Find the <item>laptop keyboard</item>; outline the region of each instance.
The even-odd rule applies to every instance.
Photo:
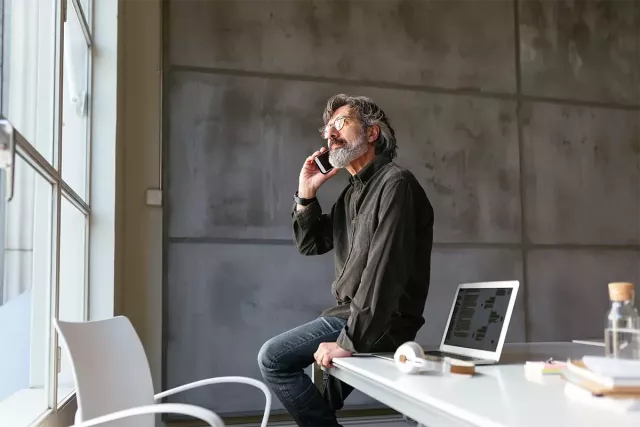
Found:
[[[461,355],[448,352],[438,351],[427,351],[426,354],[441,357],[447,357],[460,360],[467,361],[472,361],[479,360],[478,358]]]

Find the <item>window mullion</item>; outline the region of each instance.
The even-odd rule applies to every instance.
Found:
[[[88,22],[85,15],[81,5],[80,6],[79,0],[71,0],[73,4],[74,9],[78,18],[88,47],[91,48],[93,44],[92,41],[92,37]]]
[[[59,0],[58,12],[59,16],[57,34],[58,36],[56,74],[57,83],[56,87],[55,130],[54,136],[57,140],[57,161],[58,169],[54,186],[55,192],[54,241],[53,239],[54,262],[52,281],[52,314],[51,318],[59,319],[60,283],[60,236],[61,224],[62,170],[63,98],[64,92],[63,88],[64,82],[63,74],[64,66],[64,25],[67,5],[66,0]],[[51,354],[50,361],[50,380],[48,393],[50,408],[58,408],[58,373],[61,363],[59,349],[60,345],[58,335],[52,327],[50,329],[52,345],[50,349]]]
[[[60,184],[62,191],[64,197],[80,211],[85,215],[87,215],[90,213],[90,209],[86,202],[83,201],[78,195],[65,181],[61,181]]]
[[[90,248],[90,241],[91,237],[90,232],[90,219],[89,215],[85,215],[85,229],[84,266],[84,300],[83,321],[89,321],[89,304],[90,298],[89,293],[90,289],[89,284],[89,270]]]
[[[59,319],[60,271],[60,247],[61,213],[61,189],[59,184],[54,184],[54,205],[52,210],[53,214],[53,224],[52,249],[53,255],[52,259],[53,263],[52,274],[51,305],[51,314],[49,318]],[[49,406],[55,410],[58,406],[58,373],[60,366],[60,353],[58,349],[60,346],[58,335],[53,328],[50,328],[51,333],[49,338],[50,342],[49,371],[49,378],[47,394],[49,399]]]
[[[94,80],[93,75],[93,56],[94,50],[89,47],[88,66],[88,94],[89,98],[88,107],[88,115],[89,119],[87,122],[87,127],[86,131],[88,136],[86,149],[85,168],[85,180],[86,186],[85,193],[87,204],[91,205],[91,186],[92,176],[91,159],[92,147],[93,107],[93,84]]]
[[[15,134],[16,154],[18,154],[45,179],[49,182],[53,184],[61,180],[59,171],[54,168],[49,161],[46,160],[35,147],[31,144],[16,130],[14,130]]]

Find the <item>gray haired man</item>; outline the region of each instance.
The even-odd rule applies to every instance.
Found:
[[[348,357],[357,352],[393,351],[404,342],[413,340],[424,322],[423,313],[429,288],[434,215],[429,199],[412,173],[392,162],[397,152],[395,134],[384,111],[369,98],[339,94],[330,98],[323,114],[324,127],[320,130],[328,145],[330,162],[335,168],[323,175],[313,160],[328,149],[323,147],[304,160],[292,212],[295,245],[302,255],[320,255],[334,250],[336,276],[331,288],[337,304],[322,312],[317,319],[274,337],[263,345],[257,357],[263,377],[299,426],[339,426],[336,416],[353,387],[325,374],[324,393],[320,393],[303,370],[315,361],[323,367],[331,367],[334,357]],[[350,174],[349,182],[329,212],[323,213],[316,197],[317,190],[344,167]]]

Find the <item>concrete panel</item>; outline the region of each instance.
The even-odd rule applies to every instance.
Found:
[[[169,57],[173,64],[251,71],[286,73],[325,77],[511,92],[515,92],[513,3],[501,0],[459,1],[424,0],[413,2],[398,0],[376,1],[302,1],[284,0],[262,1],[171,1],[168,8],[169,26]]]
[[[542,341],[567,340],[585,338],[601,338],[604,332],[605,318],[609,305],[607,285],[613,281],[630,281],[640,287],[640,254],[636,251],[586,249],[582,250],[535,250],[530,252],[527,259],[529,276],[527,307],[529,318],[529,341]]]
[[[587,1],[560,0],[556,1],[540,0],[518,1],[520,12],[520,55],[523,91],[528,94],[561,98],[640,104],[640,34],[640,4],[637,0]]]
[[[289,82],[256,78],[243,78],[179,72],[172,74],[169,92],[168,197],[169,237],[203,237],[291,239],[291,211],[294,193],[298,187],[299,172],[305,158],[325,144],[317,130],[322,123],[321,116],[326,100],[335,93],[333,86]],[[329,211],[337,196],[347,183],[347,171],[342,171],[321,188],[318,197],[324,210]]]
[[[316,318],[322,310],[335,303],[330,290],[334,270],[332,254],[316,257],[300,256],[292,246],[171,243],[168,252],[167,313],[164,322],[167,337],[165,358],[166,368],[166,388],[174,387],[184,383],[214,376],[233,375],[244,375],[258,379],[262,378],[257,365],[257,354],[262,344],[271,337]],[[170,401],[201,405],[222,414],[262,411],[265,397],[258,391],[248,390],[246,386],[227,385],[223,387],[207,387],[178,395]],[[355,393],[347,400],[347,405],[381,406],[363,394]],[[274,410],[283,408],[278,400],[274,398]]]
[[[444,95],[376,90],[368,92],[388,113],[395,128],[399,146],[397,162],[413,172],[427,191],[435,212],[434,238],[435,242],[460,242],[515,243],[521,240],[519,173],[519,157],[516,122],[515,103],[511,101]]]
[[[637,111],[628,111],[535,103],[526,103],[523,109],[523,127],[526,225],[529,238],[533,243],[610,244],[640,244],[640,127]]]
[[[506,340],[510,342],[522,342],[526,341],[525,332],[525,292],[523,280],[522,258],[520,250],[502,249],[439,249],[434,250],[432,257],[432,269],[430,289],[424,313],[425,324],[418,333],[417,340],[421,344],[438,346],[440,343],[458,283],[507,280],[520,280],[520,287]]]
[[[520,238],[519,167],[514,103],[510,101],[419,93],[386,89],[361,89],[354,92],[351,88],[326,84],[179,72],[173,76],[170,89],[169,180],[168,192],[169,236],[174,237],[291,238],[290,212],[292,195],[297,187],[299,169],[303,159],[323,143],[316,132],[325,100],[334,93],[343,92],[369,95],[386,110],[396,131],[399,147],[398,163],[409,168],[418,178],[427,191],[436,211],[435,240],[439,242],[517,242]],[[347,181],[347,172],[343,171],[322,188],[319,195],[323,207],[328,210]]]

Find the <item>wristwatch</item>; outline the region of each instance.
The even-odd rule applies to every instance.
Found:
[[[316,197],[310,198],[312,199],[303,198],[298,196],[298,191],[296,191],[294,195],[294,199],[296,203],[302,206],[307,206],[316,201]]]

